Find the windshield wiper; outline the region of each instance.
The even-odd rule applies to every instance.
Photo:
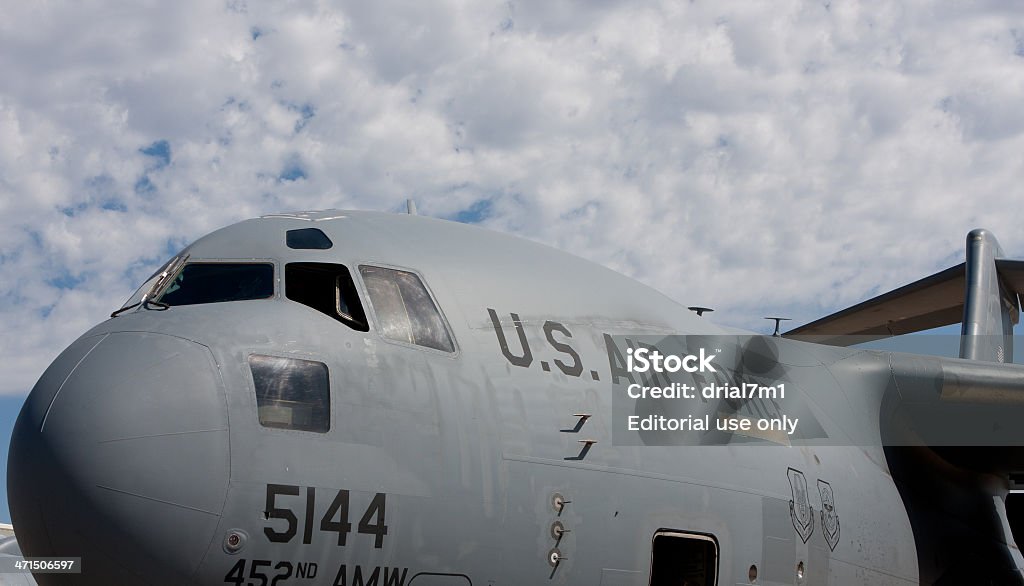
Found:
[[[123,307],[111,313],[110,316],[112,318],[116,317],[121,314],[131,309],[139,306],[142,302],[136,302],[136,303],[129,305]]]
[[[190,255],[185,255],[173,260],[160,275],[147,293],[142,298],[139,304],[148,309],[152,305],[160,308],[163,310],[167,310],[170,306],[157,300],[167,286],[176,278],[178,273],[183,267]]]

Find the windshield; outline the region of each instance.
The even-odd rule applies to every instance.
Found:
[[[274,266],[269,263],[234,263],[213,262],[209,263],[189,263],[170,280],[166,286],[161,286],[158,280],[155,287],[159,302],[166,305],[177,306],[271,298],[274,294]]]

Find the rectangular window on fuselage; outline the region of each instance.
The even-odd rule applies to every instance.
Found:
[[[375,266],[361,265],[359,269],[366,288],[382,334],[386,338],[448,352],[454,352],[454,344],[441,315],[425,286],[418,276],[412,272]]]
[[[253,354],[249,356],[248,362],[253,376],[259,420],[262,426],[324,433],[330,430],[330,390],[328,369],[325,363],[315,361]]]

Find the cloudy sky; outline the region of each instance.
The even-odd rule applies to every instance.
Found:
[[[470,222],[550,244],[629,274],[687,304],[711,305],[719,322],[764,330],[762,316],[782,314],[805,321],[961,261],[965,232],[980,225],[995,231],[1007,252],[1024,257],[1020,228],[1024,167],[1024,13],[1008,2],[650,2],[515,0],[504,2],[259,2],[243,0],[114,3],[90,0],[78,2],[4,2],[0,24],[0,347],[3,362],[0,391],[15,408],[45,367],[67,344],[118,306],[157,265],[190,241],[220,226],[265,213],[295,209],[350,208],[398,211],[411,196],[422,214]]]

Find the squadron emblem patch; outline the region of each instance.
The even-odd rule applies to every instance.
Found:
[[[803,472],[788,467],[787,473],[791,487],[792,499],[789,503],[792,522],[795,529],[805,544],[814,531],[814,513],[809,502],[807,484]]]
[[[834,550],[839,540],[840,530],[839,520],[835,508],[833,489],[829,483],[819,479],[817,483],[821,499],[822,510],[820,514],[823,534],[830,548]]]

